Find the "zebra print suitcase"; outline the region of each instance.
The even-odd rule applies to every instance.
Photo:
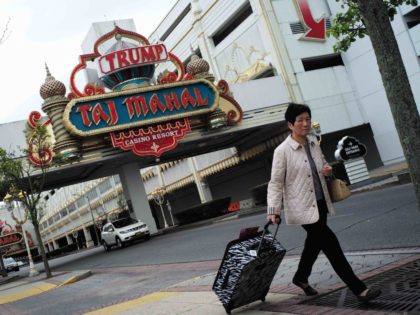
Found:
[[[223,305],[227,313],[230,314],[231,310],[258,300],[264,301],[277,270],[286,253],[285,248],[275,239],[279,225],[277,227],[274,236],[267,230],[270,222],[265,225],[263,230],[253,235],[247,237],[234,240],[228,243],[220,266],[212,288],[215,293]]]

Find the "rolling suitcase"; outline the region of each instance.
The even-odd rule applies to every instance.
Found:
[[[281,262],[285,255],[286,251],[282,245],[275,239],[280,223],[277,226],[274,236],[268,231],[269,221],[264,227],[264,229],[256,234],[234,240],[228,243],[220,266],[212,288],[215,293],[223,305],[227,313],[230,314],[231,310],[258,300],[264,301],[274,277]]]

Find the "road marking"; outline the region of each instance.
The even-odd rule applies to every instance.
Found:
[[[180,294],[176,292],[154,292],[156,293],[149,294],[142,297],[125,302],[100,309],[84,314],[85,315],[111,315],[120,313],[139,306],[147,304],[156,302],[178,294]]]
[[[21,291],[3,296],[0,296],[0,305],[13,302],[29,297],[40,294],[55,288],[57,285],[49,283],[41,283],[35,287],[35,286]]]

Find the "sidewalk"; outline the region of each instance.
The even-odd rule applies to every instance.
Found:
[[[40,294],[58,287],[72,283],[86,278],[92,274],[89,270],[79,270],[81,271],[70,272],[52,273],[52,278],[47,279],[44,272],[34,277],[24,277],[22,278],[15,276],[0,279],[0,305],[17,301],[22,299]]]
[[[416,284],[416,279],[420,279],[420,247],[414,248],[355,252],[345,253],[356,274],[370,286],[381,286],[383,294],[376,302],[366,306],[357,302],[351,293],[345,288],[332,269],[324,255],[320,255],[314,266],[311,278],[311,284],[321,293],[315,297],[307,297],[303,295],[301,290],[291,284],[291,278],[296,268],[299,257],[295,256],[286,256],[279,268],[273,281],[265,302],[257,301],[246,306],[233,310],[232,314],[260,315],[281,314],[377,314],[392,314],[377,309],[386,306],[390,302],[395,302],[395,295],[392,291],[403,283],[410,283],[414,290],[420,289]],[[176,284],[159,291],[134,299],[113,305],[100,308],[84,314],[95,315],[111,314],[154,315],[219,315],[227,314],[216,296],[211,290],[216,273],[215,271]],[[53,278],[47,279],[40,275],[36,277],[20,279],[0,286],[0,305],[23,299],[33,296],[86,277],[90,275],[90,271],[80,271],[68,273],[54,274]],[[414,312],[404,312],[396,313],[395,308],[393,314],[419,314],[420,306],[418,302],[418,291],[411,298],[406,291],[401,294],[414,301]],[[388,273],[398,271],[394,277],[386,275],[387,279],[395,280],[391,283],[386,283],[382,280],[374,280]],[[331,299],[338,305],[319,305],[322,300],[332,295]],[[403,266],[417,262],[413,269],[403,272]],[[352,302],[352,305],[342,304],[345,300]],[[403,277],[407,276],[412,277],[411,282]],[[396,283],[395,279],[400,279],[401,283]],[[48,301],[44,294],[43,301]]]
[[[389,314],[388,312],[374,310],[356,302],[354,308],[332,306],[328,307],[310,304],[304,304],[329,295],[331,293],[343,291],[340,296],[346,295],[348,299],[356,300],[337,277],[327,261],[326,257],[321,254],[314,267],[311,278],[311,282],[320,293],[317,297],[308,297],[303,295],[300,289],[291,285],[291,278],[298,262],[299,257],[288,257],[284,259],[274,279],[265,302],[258,301],[237,309],[232,310],[232,314],[262,315],[277,314]],[[95,310],[85,314],[92,315],[113,314],[136,315],[141,314],[202,315],[221,315],[226,313],[218,299],[211,289],[216,273],[210,273],[183,282],[154,293],[126,302]],[[347,253],[348,259],[357,274],[370,285],[369,280],[386,272],[391,272],[407,264],[420,261],[420,248],[388,251],[372,251]],[[378,299],[380,303],[389,299],[389,289],[382,283],[383,296]],[[404,314],[412,314],[408,312]]]

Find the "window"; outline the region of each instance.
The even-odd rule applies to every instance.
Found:
[[[253,13],[252,8],[249,2],[247,2],[244,6],[237,11],[234,15],[229,18],[227,23],[220,29],[214,34],[212,38],[215,46],[216,46],[221,42],[232,32],[243,22]]]
[[[69,205],[68,208],[68,213],[70,213],[76,210],[76,207],[74,203],[73,203]]]
[[[79,208],[83,207],[86,203],[86,201],[84,197],[80,197],[82,198],[79,198],[76,202],[77,207]]]
[[[416,8],[404,16],[404,18],[407,24],[407,27],[410,29],[414,27],[418,24],[420,23],[420,7],[418,7]]]
[[[171,25],[166,31],[160,38],[161,41],[165,41],[169,36],[173,30],[177,27],[187,14],[190,12],[191,8],[191,4],[189,4],[181,13],[178,17]]]
[[[302,59],[302,63],[305,70],[306,71],[316,70],[319,69],[331,67],[342,65],[344,65],[343,61],[340,54],[332,54],[330,55],[326,55],[308,58]]]
[[[130,217],[127,217],[113,222],[114,227],[117,228],[121,228],[129,225],[134,224],[138,222],[137,220]]]
[[[306,32],[307,31],[304,26],[302,22],[297,22],[291,23],[289,24],[292,32],[292,34],[302,34]],[[325,18],[325,26],[327,30],[331,28],[331,22],[330,18]]]
[[[67,217],[67,208],[65,208],[61,210],[60,213],[61,218],[65,217],[66,215]]]
[[[115,184],[117,184],[121,182],[119,175],[115,175],[113,176],[114,178]]]
[[[265,78],[276,76],[275,75],[273,67],[269,66],[271,67],[258,74],[254,77],[251,78],[251,80],[255,80]]]
[[[90,201],[93,201],[98,195],[96,189],[93,189],[91,190],[87,193],[87,195]]]
[[[101,183],[99,185],[99,189],[101,193],[102,194],[107,191],[111,189],[112,187],[110,180],[110,178],[107,179]]]

